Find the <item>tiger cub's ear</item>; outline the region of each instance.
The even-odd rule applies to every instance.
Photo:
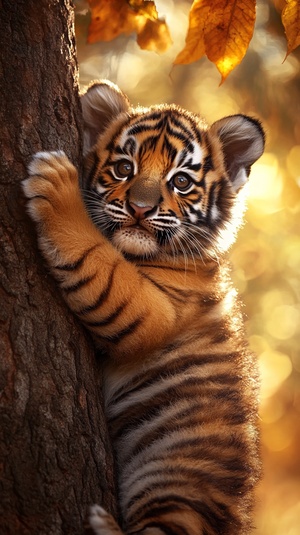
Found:
[[[210,131],[218,136],[221,142],[224,156],[225,166],[235,192],[236,192],[247,182],[251,166],[263,153],[265,142],[265,135],[260,122],[250,117],[242,115],[233,115],[219,120],[212,125]]]
[[[98,137],[110,123],[114,119],[120,114],[128,111],[130,104],[126,95],[120,90],[118,86],[107,80],[104,80],[99,82],[93,83],[81,97],[81,101],[84,123],[84,144],[83,151],[85,155],[96,142]]]

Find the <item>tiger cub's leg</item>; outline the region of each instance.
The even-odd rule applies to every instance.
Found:
[[[27,198],[27,209],[32,219],[37,223],[39,244],[51,268],[73,262],[79,259],[85,252],[99,243],[100,235],[87,215],[80,191],[77,171],[62,151],[56,152],[40,152],[34,156],[28,167],[29,178],[25,179],[22,183],[24,193]],[[63,275],[65,270],[61,270]]]
[[[22,182],[23,190],[27,200],[27,211],[36,223],[40,248],[54,276],[59,283],[66,301],[70,308],[93,335],[96,343],[105,348],[111,357],[122,360],[129,358],[133,361],[140,358],[141,350],[144,356],[163,346],[173,336],[177,315],[174,304],[168,296],[164,293],[131,262],[127,261],[122,254],[93,223],[88,214],[82,198],[76,169],[63,152],[42,152],[35,155],[28,167],[29,177]],[[148,336],[150,332],[155,332],[155,337]],[[159,308],[160,315],[156,314]]]

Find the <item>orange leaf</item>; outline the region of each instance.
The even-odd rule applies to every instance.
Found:
[[[135,13],[129,6],[126,0],[88,0],[91,12],[91,21],[88,34],[88,42],[93,43],[99,41],[109,41],[123,33],[129,34],[136,30],[137,22]]]
[[[242,1],[236,0],[225,0],[217,1],[210,2],[211,10],[211,15],[205,28],[205,44],[207,56],[217,67],[222,77],[222,83],[228,75],[242,60],[247,50],[253,34],[256,14],[256,4],[255,0],[246,0]],[[215,4],[213,8],[212,4]]]
[[[165,22],[158,19],[158,15],[153,1],[139,0],[100,0],[88,0],[91,12],[91,21],[88,36],[88,42],[93,43],[99,41],[109,41],[115,38],[121,34],[129,34],[136,32],[138,37],[137,41],[141,48],[158,52],[164,52],[171,44],[171,40],[168,28]]]
[[[175,59],[174,64],[187,64],[198,60],[205,54],[204,31],[205,23],[210,11],[210,6],[200,0],[195,0],[192,5],[189,16],[189,26],[185,42],[187,42],[183,50],[179,53]]]
[[[194,0],[190,14],[190,24],[186,40],[186,46],[175,59],[175,63],[188,63],[200,58],[205,52],[209,60],[216,65],[222,77],[222,83],[231,71],[240,63],[244,56],[248,47],[253,34],[255,19],[255,0]]]
[[[282,22],[284,26],[288,44],[287,52],[286,57],[298,46],[300,45],[300,5],[299,0],[286,0],[286,4],[282,12]]]

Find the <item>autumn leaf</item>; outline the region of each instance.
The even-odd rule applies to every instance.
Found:
[[[300,4],[299,0],[286,0],[286,4],[282,12],[282,22],[284,26],[288,44],[286,57],[298,46],[300,45]]]
[[[196,0],[192,5],[189,16],[189,26],[187,35],[185,48],[179,53],[174,62],[174,64],[187,64],[199,60],[205,53],[204,32],[205,24],[210,12],[210,6],[205,3]]]
[[[169,47],[172,42],[171,38],[164,21],[148,19],[145,24],[142,31],[138,34],[137,38],[137,42],[141,49],[162,53],[166,51]]]
[[[247,50],[253,34],[256,14],[256,4],[255,0],[246,0],[242,1],[233,0],[227,1],[215,2],[215,8],[205,28],[205,43],[207,58],[216,65],[224,81],[227,76],[242,60]]]
[[[165,21],[159,19],[154,1],[138,0],[88,0],[91,12],[91,21],[88,34],[88,43],[94,43],[98,41],[109,41],[115,38],[121,34],[126,34],[137,33],[137,42],[142,49],[151,50],[161,53],[165,52],[172,42],[168,28]]]
[[[206,54],[209,60],[215,64],[221,74],[223,82],[231,71],[241,62],[247,50],[254,31],[255,15],[255,10],[256,4],[255,0],[194,0],[190,13],[189,20],[189,27],[187,35],[185,48],[178,55],[175,60],[174,64],[185,63],[190,63],[199,59]]]

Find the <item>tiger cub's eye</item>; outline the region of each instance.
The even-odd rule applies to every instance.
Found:
[[[117,178],[126,178],[130,176],[132,174],[133,170],[133,165],[130,161],[126,160],[121,160],[117,162],[116,162],[114,166],[114,171]]]
[[[180,173],[176,175],[175,175],[172,180],[173,184],[178,190],[183,192],[189,189],[190,186],[192,182],[191,178],[187,175]]]

